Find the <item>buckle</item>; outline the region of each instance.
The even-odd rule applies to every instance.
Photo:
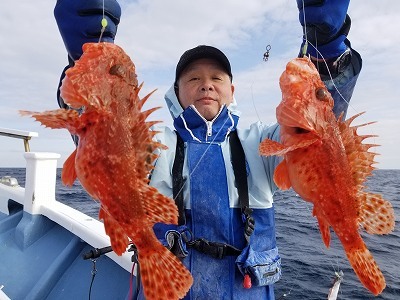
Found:
[[[188,243],[188,247],[189,246],[200,252],[208,255],[218,259],[222,259],[226,257],[227,256],[238,256],[241,252],[241,250],[231,245],[217,242],[211,242],[203,238],[200,238],[195,240]]]

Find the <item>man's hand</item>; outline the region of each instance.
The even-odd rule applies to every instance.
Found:
[[[103,0],[57,0],[54,12],[55,18],[69,56],[73,60],[79,59],[82,54],[82,45],[88,42],[98,42],[102,27],[101,23],[103,16]],[[116,0],[104,0],[104,16],[108,23],[100,41],[113,43],[117,30],[117,26],[120,20],[121,14],[121,8]]]
[[[101,35],[101,41],[113,43],[114,41],[121,15],[121,8],[116,0],[104,0],[104,8],[103,7],[103,0],[57,0],[54,11],[54,15],[61,35],[68,54],[68,60],[69,64],[65,67],[61,74],[57,91],[57,100],[60,107],[67,109],[69,108],[60,95],[60,89],[66,70],[74,65],[74,61],[79,59],[83,53],[82,48],[83,44],[90,42],[98,42]],[[104,9],[104,17],[107,21],[107,25],[102,35],[101,34],[102,29],[103,9]],[[72,136],[75,144],[78,145],[78,136]]]
[[[299,11],[299,19],[304,31],[304,39],[306,38],[311,44],[308,48],[307,53],[315,57],[319,56],[318,51],[320,51],[324,58],[328,59],[340,56],[347,48],[346,44],[344,42],[349,31],[350,27],[350,18],[346,15],[350,0],[296,0]],[[317,47],[317,51],[314,47]]]

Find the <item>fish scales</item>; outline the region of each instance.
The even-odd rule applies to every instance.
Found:
[[[133,62],[119,46],[109,43],[88,43],[83,46],[83,56],[67,71],[61,87],[61,96],[70,107],[77,109],[83,107],[81,115],[74,110],[59,109],[54,111],[36,112],[20,111],[24,115],[30,115],[47,127],[68,129],[70,133],[80,136],[77,148],[64,163],[62,174],[62,181],[69,186],[78,178],[85,189],[93,198],[100,201],[99,218],[104,220],[105,231],[110,237],[112,248],[119,256],[125,251],[131,239],[138,249],[141,277],[146,299],[174,299],[183,298],[192,284],[193,280],[190,273],[176,257],[157,240],[152,228],[156,222],[177,224],[178,210],[173,200],[161,194],[153,187],[149,186],[148,176],[153,167],[153,163],[157,156],[154,150],[166,147],[152,139],[156,133],[149,128],[157,122],[146,121],[147,117],[157,108],[141,111],[150,94],[141,99],[137,96],[142,86],[138,84]]]
[[[260,153],[265,156],[278,155],[284,157],[274,172],[274,181],[280,189],[287,189],[291,187],[306,201],[313,203],[313,214],[317,219],[324,244],[329,248],[331,236],[330,227],[334,230],[342,244],[350,263],[363,285],[375,295],[380,294],[386,285],[384,276],[365,244],[360,234],[360,227],[372,234],[389,234],[395,226],[393,206],[380,195],[364,191],[365,179],[372,174],[375,153],[368,151],[375,144],[363,144],[364,140],[375,135],[358,135],[357,129],[373,122],[355,126],[350,126],[354,119],[363,113],[358,114],[344,121],[342,117],[336,118],[332,110],[335,102],[321,80],[318,71],[308,58],[296,58],[288,63],[280,79],[280,85],[282,92],[282,100],[275,111],[280,128],[280,142],[265,139],[259,146]]]

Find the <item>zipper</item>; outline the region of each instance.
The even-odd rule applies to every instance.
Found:
[[[222,111],[225,106],[225,105],[226,104],[222,105],[219,111],[215,117],[210,121],[209,121],[202,116],[197,110],[194,105],[190,105],[192,109],[196,112],[205,123],[207,127],[206,136],[206,141],[208,141],[207,137],[211,137],[212,135],[212,129],[213,123],[218,117]]]
[[[212,123],[213,125],[212,121],[206,121],[207,129],[207,136],[210,136],[208,137],[212,136]]]

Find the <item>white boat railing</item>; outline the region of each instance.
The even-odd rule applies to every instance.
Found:
[[[2,290],[4,286],[2,285],[0,285],[0,300],[10,300],[10,299]]]
[[[14,138],[23,139],[24,143],[25,152],[30,152],[29,141],[32,137],[38,137],[38,133],[36,132],[25,131],[12,129],[4,128],[0,128],[0,135]]]
[[[12,186],[0,183],[0,212],[8,215],[8,200],[11,199],[23,205],[24,212],[34,215],[39,214],[45,216],[71,232],[83,240],[94,248],[102,248],[110,245],[110,240],[105,232],[103,223],[56,200],[55,195],[57,164],[60,155],[55,153],[41,152],[26,152],[24,155],[26,162],[26,175],[25,188],[18,186]],[[106,254],[122,267],[130,273],[132,266],[131,258],[132,254],[127,252],[121,256],[117,256],[113,251]],[[26,134],[19,134],[26,137],[28,132],[23,132]],[[36,136],[31,132],[29,132],[30,136]],[[18,131],[9,130],[13,133]],[[3,133],[3,129],[0,129]]]

